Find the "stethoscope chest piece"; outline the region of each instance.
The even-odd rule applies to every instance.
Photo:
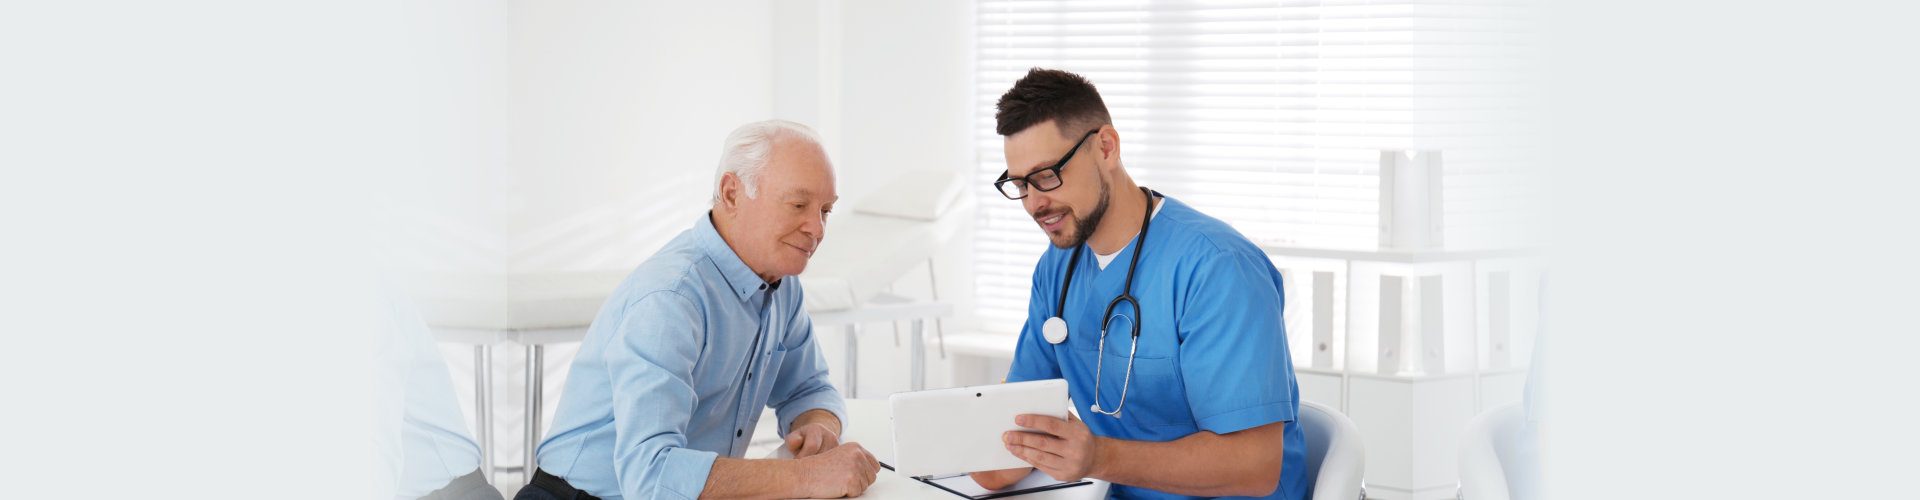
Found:
[[[1051,344],[1060,344],[1065,341],[1068,335],[1068,330],[1065,320],[1058,316],[1047,318],[1043,325],[1042,332],[1045,339]]]

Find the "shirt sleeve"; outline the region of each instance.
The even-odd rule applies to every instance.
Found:
[[[690,300],[676,293],[652,292],[634,303],[622,319],[617,335],[602,352],[611,382],[615,436],[613,464],[622,496],[633,499],[676,498],[691,500],[701,495],[717,453],[688,449],[685,434],[698,399],[692,385],[694,366],[706,337],[702,316]]]
[[[1184,307],[1176,323],[1182,341],[1179,364],[1191,410],[1200,429],[1222,434],[1295,419],[1295,382],[1282,319],[1283,297],[1270,261],[1229,250],[1211,252],[1199,258],[1184,290]]]
[[[811,319],[802,306],[802,297],[796,295],[790,303],[790,310],[784,311],[786,328],[781,345],[789,347],[780,367],[769,399],[769,407],[775,408],[779,435],[783,437],[791,431],[791,423],[801,414],[816,409],[825,409],[839,419],[843,432],[850,424],[843,397],[831,383],[826,363],[813,334]]]
[[[1037,267],[1032,282],[1028,316],[1019,335],[1014,358],[1005,381],[1016,382],[1062,378],[1062,373],[1055,356],[1054,345],[1045,341],[1042,329],[1044,322],[1055,314],[1058,289],[1052,285],[1057,282],[1057,265],[1048,265],[1045,257]]]

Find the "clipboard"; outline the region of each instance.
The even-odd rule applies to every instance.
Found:
[[[1082,480],[1069,482],[1056,480],[1036,469],[1025,478],[1008,487],[997,490],[988,490],[981,487],[966,473],[931,477],[913,477],[913,479],[963,498],[982,500],[1003,498],[1087,485],[1092,481]],[[882,459],[879,464],[890,471],[896,470],[888,460]]]

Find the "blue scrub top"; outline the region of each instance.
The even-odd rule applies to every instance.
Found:
[[[1077,411],[1095,435],[1139,441],[1168,442],[1203,430],[1224,434],[1285,420],[1285,448],[1279,489],[1267,496],[1251,498],[1304,499],[1309,479],[1305,477],[1303,435],[1296,421],[1298,391],[1285,337],[1281,277],[1263,251],[1231,227],[1176,200],[1163,197],[1165,205],[1151,223],[1135,274],[1132,293],[1144,311],[1136,313],[1124,304],[1116,308],[1107,341],[1099,400],[1105,410],[1121,407],[1120,418],[1092,412],[1103,311],[1121,293],[1135,249],[1133,243],[1116,255],[1107,268],[1101,270],[1091,249],[1082,252],[1068,294],[1065,315],[1070,337],[1059,345],[1047,343],[1041,325],[1056,313],[1061,285],[1073,250],[1048,247],[1035,269],[1029,312],[1007,381],[1066,378]],[[1170,499],[1196,498],[1116,484],[1110,490],[1110,497]],[[1124,406],[1120,403],[1131,339],[1129,320],[1143,321]]]

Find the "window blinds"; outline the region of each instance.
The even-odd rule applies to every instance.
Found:
[[[1242,1],[1176,1],[1102,0],[1036,1],[980,0],[976,26],[976,141],[979,162],[974,189],[981,208],[976,228],[976,286],[983,325],[998,332],[1016,328],[1025,315],[1033,266],[1048,242],[1017,202],[1004,199],[988,183],[1005,169],[1001,137],[994,132],[994,102],[1032,66],[1069,70],[1087,77],[1099,88],[1119,129],[1125,165],[1135,180],[1232,224],[1259,245],[1374,249],[1378,238],[1378,166],[1381,150],[1444,151],[1449,179],[1445,195],[1450,249],[1494,242],[1524,192],[1507,176],[1521,161],[1500,146],[1521,107],[1525,81],[1516,69],[1526,47],[1512,6],[1496,2]]]

